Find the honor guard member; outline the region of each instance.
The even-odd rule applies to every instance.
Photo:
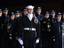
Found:
[[[26,7],[23,11],[23,16],[26,16],[28,13]]]
[[[41,7],[37,7],[36,14],[36,16],[40,22],[40,25],[44,17],[43,16],[41,13],[42,11]],[[39,34],[41,34],[40,37],[41,37],[40,42],[40,47],[42,48],[42,33]],[[41,31],[41,28],[40,29]]]
[[[19,28],[20,32],[18,40],[20,44],[20,45],[24,45],[24,48],[35,48],[37,46],[35,45],[39,43],[40,30],[39,32],[39,21],[37,17],[35,16],[33,16],[33,12],[34,6],[30,5],[29,4],[26,8],[28,12],[29,13],[25,16],[22,16],[21,22],[20,22],[18,30]]]
[[[55,19],[56,15],[56,14],[54,10],[53,9],[50,16],[51,26],[51,32],[50,36],[51,34],[50,39],[50,48],[55,48],[55,34],[54,25],[56,22],[56,17]]]
[[[1,37],[3,32],[2,31],[2,9],[0,9],[0,36],[1,34],[0,39]]]
[[[64,14],[63,12],[62,21],[62,48],[64,48]]]
[[[20,11],[18,9],[15,14],[16,18],[20,17],[21,15]]]
[[[5,46],[3,47],[7,48],[8,46],[8,38],[9,40],[8,35],[8,31],[7,27],[10,19],[8,13],[8,9],[6,7],[4,11],[3,9],[3,25],[4,23],[3,28],[4,36],[3,34],[4,38],[4,42]]]
[[[56,48],[62,48],[62,26],[61,28],[62,22],[61,20],[62,16],[60,12],[59,12],[56,18],[57,20],[55,24],[55,29],[54,27],[55,31],[55,36]]]
[[[42,11],[41,7],[38,7],[36,11],[36,15],[40,22],[41,20],[42,22],[43,16],[41,13]]]
[[[0,9],[0,48],[4,48],[3,45],[4,47],[3,38],[3,26],[2,15],[2,9]]]
[[[50,46],[50,37],[51,29],[51,25],[49,16],[49,12],[47,10],[44,17],[44,19],[42,21],[42,42],[43,46],[41,47],[45,48],[49,48]]]
[[[20,16],[20,12],[18,11],[17,10],[15,14],[16,18],[16,24],[15,22],[16,25],[15,30],[16,34],[16,38],[18,45],[17,43],[18,48],[22,47],[20,48],[22,48],[23,45],[20,45],[18,41],[18,38],[20,31],[19,25],[21,21],[22,17]]]
[[[22,18],[21,14],[19,10],[17,10],[15,14],[16,18],[15,25],[16,23],[15,32],[16,36],[15,34],[17,42],[16,41],[16,45],[17,43],[16,48],[20,48],[20,46],[18,45],[20,45],[17,39],[19,35],[20,30],[17,28],[19,28],[19,24],[20,24]],[[22,48],[22,45],[21,46]]]
[[[19,10],[17,10],[15,14],[16,19],[16,23],[15,23],[17,27],[16,29],[20,26],[17,25],[20,24],[22,18],[21,14]],[[18,35],[20,30],[17,31],[17,30],[15,30],[17,37]]]
[[[14,30],[14,27],[15,23],[14,25],[15,21],[14,23],[15,19],[15,15],[14,12],[11,12],[10,20],[8,25],[9,35],[9,39],[12,40],[12,34]]]
[[[15,31],[16,23],[15,24],[16,18],[14,12],[11,12],[11,15],[8,27],[9,31],[9,40],[8,44],[9,48],[19,48],[17,46],[16,33]]]
[[[16,17],[16,22],[19,22],[20,21],[22,17],[20,11],[16,11],[15,15]]]
[[[56,17],[55,19],[56,15],[56,14],[54,10],[52,10],[51,15],[51,21],[54,22],[56,21]]]

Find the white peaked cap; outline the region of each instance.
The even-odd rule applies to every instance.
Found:
[[[34,9],[34,6],[30,5],[26,6],[27,9]]]

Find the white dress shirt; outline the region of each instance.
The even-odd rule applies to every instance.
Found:
[[[33,14],[28,14],[27,16],[29,19],[31,21],[33,17]]]

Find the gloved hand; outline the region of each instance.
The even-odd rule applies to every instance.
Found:
[[[36,44],[38,44],[40,39],[38,37],[36,40]]]
[[[20,38],[18,38],[18,43],[19,41],[20,45],[23,45],[23,40]]]

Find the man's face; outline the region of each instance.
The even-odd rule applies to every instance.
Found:
[[[15,19],[15,15],[12,15],[11,18],[11,20],[14,20]]]
[[[2,16],[2,11],[0,11],[0,16]]]
[[[16,17],[19,17],[20,15],[20,13],[16,13]]]
[[[51,14],[54,18],[55,16],[55,12],[52,12]]]
[[[63,20],[64,18],[64,13],[63,15]]]
[[[26,15],[28,14],[27,9],[26,8],[23,12],[25,16]]]
[[[38,9],[37,12],[37,14],[41,14],[41,9]]]
[[[27,12],[31,14],[32,12],[33,14],[33,9],[27,9]]]
[[[45,14],[45,18],[49,18],[49,14]]]
[[[60,21],[61,21],[61,15],[58,15],[57,20]]]
[[[6,15],[8,14],[8,10],[6,11],[2,12]]]

